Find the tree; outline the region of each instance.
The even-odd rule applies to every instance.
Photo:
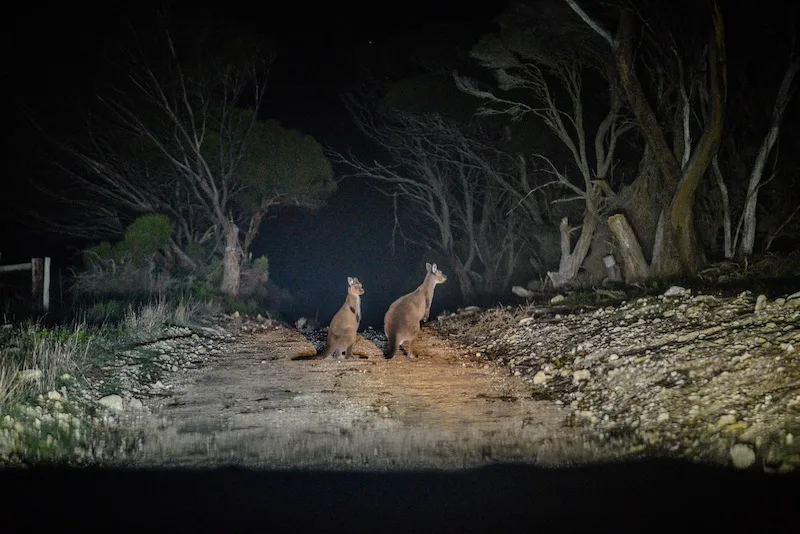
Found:
[[[356,126],[385,152],[384,162],[375,161],[368,163],[350,153],[334,152],[335,160],[350,168],[349,176],[358,176],[366,178],[388,196],[395,198],[395,221],[402,227],[409,225],[410,239],[439,253],[452,268],[463,298],[466,302],[492,294],[507,287],[518,263],[522,251],[518,219],[510,214],[510,198],[497,184],[496,176],[506,173],[506,168],[513,160],[475,137],[467,134],[459,125],[436,114],[415,114],[396,110],[384,115],[376,113],[377,104],[350,94],[344,99]]]
[[[604,195],[615,196],[609,184],[619,138],[633,127],[623,114],[623,102],[615,71],[597,39],[576,22],[567,10],[554,3],[539,5],[536,9],[518,2],[496,19],[501,31],[483,37],[470,54],[494,74],[501,94],[483,89],[473,80],[455,74],[455,81],[460,90],[484,100],[484,106],[478,111],[479,115],[502,114],[518,120],[529,114],[538,117],[563,145],[579,178],[577,185],[569,177],[572,173],[559,170],[554,157],[541,154],[535,156],[555,179],[549,184],[561,186],[573,195],[568,200],[580,200],[583,204],[581,231],[573,249],[568,217],[563,217],[560,224],[561,256],[558,271],[547,273],[554,285],[559,286],[571,281],[577,274],[589,250],[599,221],[608,203],[603,200]],[[585,108],[584,77],[593,73],[606,88],[607,105],[599,120],[594,121]],[[518,183],[510,185],[510,192],[525,199],[532,192],[531,188],[520,189]],[[594,154],[589,153],[588,146],[594,147]],[[567,105],[559,103],[564,96]]]
[[[765,168],[779,137],[780,130],[786,109],[795,92],[793,84],[800,67],[800,56],[795,55],[792,49],[789,63],[785,70],[774,101],[767,131],[759,147],[749,174],[743,208],[736,226],[736,232],[732,232],[731,210],[728,190],[716,153],[712,162],[712,167],[721,195],[723,207],[724,253],[726,259],[733,259],[735,255],[739,260],[747,260],[752,256],[755,242],[757,221],[756,212],[759,190],[763,185]],[[740,147],[732,146],[734,152]],[[729,152],[728,156],[737,157]],[[777,155],[773,159],[777,164]],[[770,177],[766,182],[772,181]]]
[[[283,204],[317,208],[335,189],[330,165],[317,141],[294,131],[283,130],[277,123],[258,120],[272,57],[262,40],[237,28],[213,25],[185,27],[177,40],[167,24],[162,24],[152,42],[142,42],[135,33],[134,46],[125,49],[116,81],[96,93],[102,107],[97,121],[101,127],[87,129],[88,144],[80,145],[60,143],[69,155],[83,165],[79,173],[62,164],[74,181],[94,194],[84,202],[103,201],[94,218],[82,217],[82,225],[91,226],[110,219],[130,218],[143,213],[165,213],[175,220],[177,233],[170,247],[185,266],[193,267],[191,245],[204,245],[212,258],[222,256],[223,275],[220,290],[235,296],[239,290],[241,261],[245,257],[268,210]],[[112,229],[106,221],[102,227]]]
[[[641,12],[627,5],[620,7],[616,34],[612,36],[597,19],[590,16],[576,0],[564,0],[589,27],[605,40],[612,52],[620,82],[665,186],[671,193],[671,200],[661,213],[661,235],[656,238],[657,248],[653,253],[653,262],[649,267],[657,274],[664,276],[696,272],[706,261],[704,252],[698,241],[693,219],[695,194],[721,139],[727,96],[727,71],[725,55],[725,28],[718,0],[710,0],[710,22],[705,43],[689,43],[689,48],[682,50],[678,47],[673,33],[663,26],[654,31],[657,18],[651,17],[641,28],[637,28],[637,21],[642,20]],[[670,148],[666,134],[639,78],[635,58],[650,56],[645,65],[655,82],[660,101],[671,114],[671,118],[683,128],[673,128],[674,147]],[[695,97],[705,109],[706,118],[698,142],[692,147],[691,111]],[[705,48],[706,53],[704,65],[687,64],[681,54],[687,52],[696,60],[697,55],[692,53]],[[633,54],[636,47],[648,45],[651,53]],[[635,43],[635,37],[640,29],[644,30],[645,42]],[[693,69],[707,74],[703,77],[691,75]],[[634,243],[633,236],[627,236]]]

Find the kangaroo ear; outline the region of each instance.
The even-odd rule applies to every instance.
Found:
[[[353,285],[354,281],[355,281],[354,278],[350,277],[348,277],[348,285]]]
[[[438,271],[437,267],[438,266],[434,263],[431,268],[431,272],[436,273]]]
[[[430,263],[426,263],[426,270],[429,272],[431,272],[432,266]]]

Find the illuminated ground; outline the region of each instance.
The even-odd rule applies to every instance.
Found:
[[[555,465],[601,458],[601,454],[578,429],[564,426],[566,413],[551,401],[532,400],[527,386],[496,366],[470,358],[426,329],[417,344],[418,360],[408,360],[404,355],[386,361],[373,343],[363,338],[355,352],[362,357],[346,361],[326,360],[290,361],[291,356],[311,353],[315,348],[296,330],[282,327],[244,337],[240,346],[205,369],[193,371],[174,387],[171,395],[151,402],[152,415],[137,422],[148,430],[141,457],[134,460],[136,466],[156,465],[207,466],[230,464],[275,468],[375,469],[464,468],[499,462],[523,461],[543,465]]]

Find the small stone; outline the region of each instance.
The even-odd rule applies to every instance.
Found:
[[[129,408],[133,410],[142,410],[144,407],[142,401],[136,398],[132,398],[129,402]]]
[[[669,412],[662,412],[658,415],[657,419],[657,423],[663,423],[669,420],[670,416]]]
[[[590,377],[590,371],[585,369],[580,369],[582,370],[578,370],[573,373],[573,381],[576,382],[584,380],[588,380]]]
[[[742,432],[748,428],[748,424],[743,421],[738,421],[734,423],[723,428],[725,432],[731,434],[735,434],[739,432]]]
[[[123,403],[122,399],[119,395],[113,394],[112,395],[108,395],[100,399],[98,402],[102,405],[110,409],[121,411],[123,408]]]
[[[383,413],[388,413],[389,409],[388,406],[385,405],[381,407],[380,410]]]
[[[756,312],[761,311],[765,309],[767,304],[767,298],[764,294],[760,294],[757,298],[755,306],[755,310]]]
[[[720,417],[717,423],[717,427],[722,428],[736,423],[736,417],[733,415],[727,414]]]
[[[526,317],[522,319],[518,322],[519,327],[520,326],[523,326],[531,323],[535,320],[534,319],[533,317]]]
[[[754,464],[756,457],[754,451],[747,445],[741,443],[737,443],[730,448],[729,453],[731,459],[734,466],[739,469],[744,469],[748,468]]]
[[[787,433],[785,437],[785,442],[787,446],[791,446],[793,443],[794,437],[792,433]]]
[[[260,364],[261,362],[261,364],[265,364],[268,362],[265,360],[261,360]]]
[[[554,305],[563,302],[565,299],[564,295],[558,294],[550,299],[550,304]]]
[[[690,291],[682,287],[678,286],[672,286],[664,292],[663,297],[669,297],[682,296],[690,293]]]
[[[540,385],[546,383],[548,379],[547,375],[542,371],[540,370],[534,375],[533,380],[533,384],[536,385]]]
[[[57,391],[53,390],[47,393],[47,398],[50,400],[60,401],[62,399],[62,395]]]

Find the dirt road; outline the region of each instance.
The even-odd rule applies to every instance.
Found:
[[[563,426],[565,414],[554,402],[534,400],[522,382],[498,367],[472,360],[464,351],[424,328],[414,348],[419,357],[411,361],[402,355],[386,361],[375,344],[361,337],[353,359],[292,361],[292,356],[313,354],[315,348],[299,331],[282,326],[259,333],[245,334],[233,349],[206,368],[192,371],[173,387],[171,396],[150,402],[152,415],[137,423],[146,429],[147,438],[137,465],[211,466],[233,464],[267,468],[314,468],[359,470],[410,469],[475,467],[489,463],[522,461],[548,465],[592,458],[596,453],[577,429]]]

